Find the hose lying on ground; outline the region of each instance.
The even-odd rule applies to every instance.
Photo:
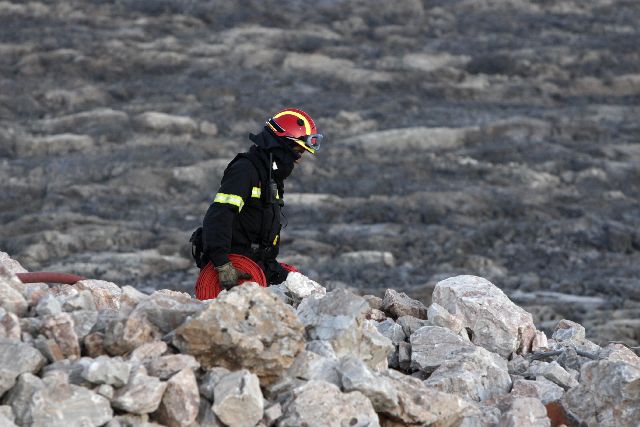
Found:
[[[196,282],[195,289],[196,298],[200,300],[215,299],[222,290],[218,278],[218,273],[210,261],[201,271],[199,276]],[[248,281],[257,283],[263,287],[267,287],[267,282],[263,271],[254,261],[247,257],[235,254],[230,254],[229,259],[233,266],[237,269],[250,275],[252,279],[240,281],[240,284]],[[295,267],[284,263],[280,263],[282,267],[289,271],[295,272],[299,271]]]
[[[25,273],[16,273],[17,277],[25,284],[30,283],[57,283],[73,285],[77,282],[86,279],[83,277],[71,274],[50,272],[27,272]]]

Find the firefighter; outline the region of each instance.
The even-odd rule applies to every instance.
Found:
[[[314,155],[319,148],[323,137],[317,130],[315,123],[308,114],[299,109],[287,108],[277,113],[266,121],[264,129],[258,135],[250,134],[249,138],[253,143],[248,152],[238,154],[225,169],[219,189],[205,215],[202,228],[203,251],[206,259],[211,262],[217,271],[222,288],[229,289],[237,285],[239,279],[250,279],[247,274],[236,269],[229,260],[228,255],[234,253],[249,257],[261,267],[269,285],[278,284],[285,280],[288,272],[275,260],[279,252],[281,224],[281,209],[284,203],[284,182],[306,151]]]

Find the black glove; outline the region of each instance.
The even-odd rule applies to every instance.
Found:
[[[247,273],[241,271],[237,269],[233,266],[231,262],[229,262],[221,266],[216,267],[218,274],[220,284],[224,290],[228,290],[238,285],[238,280],[243,279],[251,279],[252,277]]]

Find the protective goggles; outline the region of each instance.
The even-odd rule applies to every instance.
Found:
[[[313,134],[308,136],[304,136],[296,138],[292,137],[287,137],[302,146],[313,154],[320,149],[322,138],[323,140],[323,134],[317,133],[319,134]]]

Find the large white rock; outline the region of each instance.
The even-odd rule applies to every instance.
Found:
[[[26,313],[28,306],[27,302],[22,292],[24,286],[13,271],[9,270],[4,264],[0,264],[0,307],[19,316],[23,316]]]
[[[390,379],[376,372],[371,372],[360,359],[352,357],[346,357],[341,360],[338,370],[343,391],[347,392],[358,391],[365,395],[371,402],[376,412],[382,412],[391,411],[399,405],[399,399],[397,391]]]
[[[170,427],[178,427],[191,425],[195,420],[198,414],[200,402],[200,398],[196,378],[193,372],[190,368],[185,368],[176,374],[168,380],[166,389],[156,415],[157,420]]]
[[[156,410],[159,406],[167,385],[166,383],[162,382],[157,378],[148,376],[142,366],[135,371],[131,373],[129,381],[125,386],[117,390],[112,401],[112,406],[117,409],[136,414],[143,414],[150,413]]]
[[[464,325],[470,332],[470,338],[473,343],[507,358],[514,352],[521,354],[525,354],[529,352],[536,334],[536,330],[531,315],[513,303],[502,291],[487,280],[476,276],[464,275],[450,278],[436,284],[433,294],[433,302],[439,304],[452,314],[462,319]]]
[[[561,402],[566,411],[580,423],[590,427],[600,426],[604,427],[625,426],[637,426],[640,419],[640,367],[621,361],[599,360],[585,363],[581,369],[579,385],[567,391]]]
[[[443,362],[424,383],[429,387],[433,387],[441,391],[457,394],[476,401],[482,401],[508,393],[511,388],[512,382],[507,367],[507,361],[496,354],[488,351],[481,347],[462,347],[455,356]]]
[[[244,369],[239,371],[233,372],[221,378],[216,384],[214,390],[214,396],[213,411],[220,420],[227,425],[231,426],[246,427],[254,427],[262,417],[264,408],[263,398],[258,377],[247,370]]]
[[[359,392],[342,393],[338,387],[333,384],[322,381],[312,380],[293,390],[289,400],[284,405],[283,409],[284,415],[278,422],[279,427],[298,427],[304,425],[312,426],[317,425],[363,427],[380,427],[378,417],[369,399]]]
[[[298,272],[290,272],[287,276],[286,280],[281,284],[281,286],[287,294],[293,297],[294,301],[298,301],[311,296],[318,298],[323,297],[326,293],[326,289],[306,276]]]
[[[508,411],[504,412],[497,427],[551,427],[551,422],[547,415],[547,411],[545,407],[539,399],[531,397],[521,397],[513,400]]]

